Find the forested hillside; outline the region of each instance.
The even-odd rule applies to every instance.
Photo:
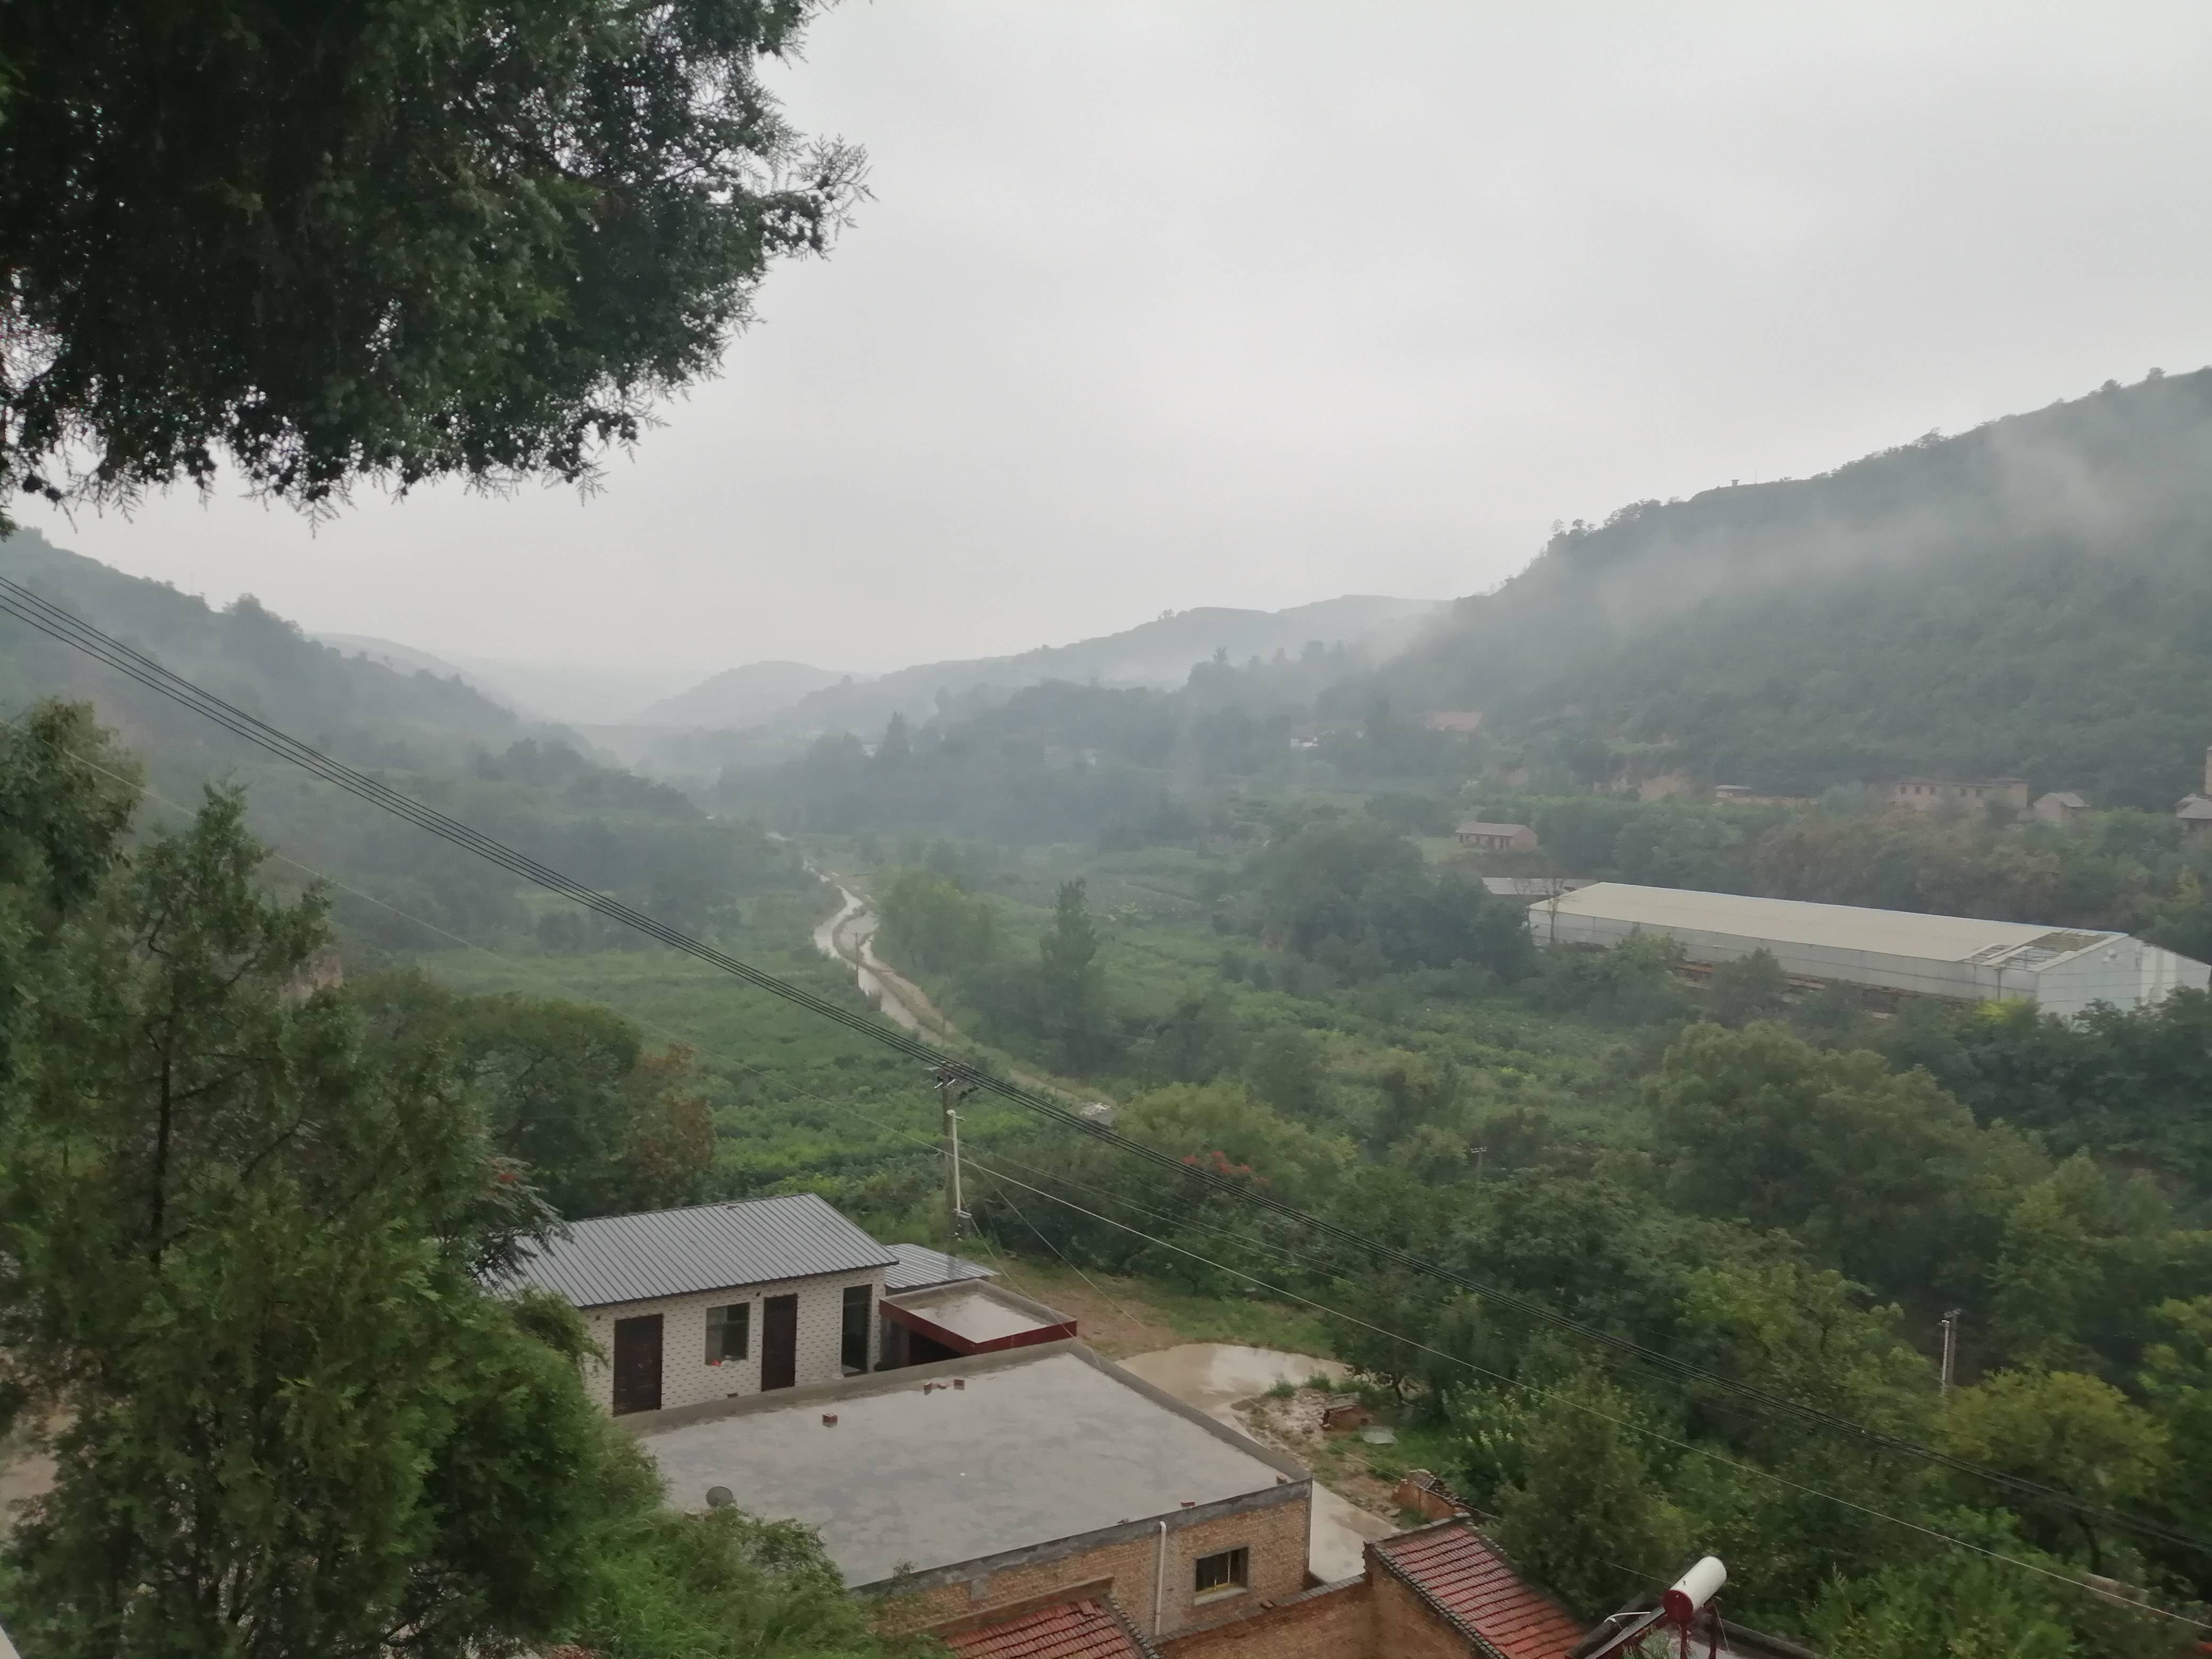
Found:
[[[1171,613],[1119,633],[1004,657],[922,664],[866,681],[827,687],[804,697],[779,716],[778,725],[799,732],[831,731],[874,734],[894,714],[917,720],[947,708],[972,713],[1020,689],[1054,681],[1121,687],[1171,688],[1182,684],[1194,665],[1212,659],[1239,663],[1298,652],[1314,640],[1329,646],[1368,641],[1378,660],[1402,637],[1397,630],[1431,608],[1427,602],[1355,594],[1273,612],[1207,606]]]
[[[760,885],[811,884],[756,830],[709,824],[705,812],[678,792],[588,759],[556,728],[535,727],[459,680],[394,668],[317,643],[248,598],[222,611],[166,585],[132,578],[64,551],[27,531],[0,543],[0,570],[246,710],[604,889],[687,912],[710,927]],[[13,618],[0,618],[0,711],[12,719],[45,696],[82,698],[143,761],[157,814],[192,809],[208,782],[244,783],[251,823],[283,854],[343,884],[338,912],[356,945],[420,949],[432,939],[422,922],[487,942],[538,927],[527,889],[483,861],[435,841],[273,760],[258,748]]]
[[[1354,713],[1382,692],[1403,707],[1481,708],[1490,736],[1594,783],[1684,767],[1698,778],[1795,795],[1897,772],[2025,775],[2036,788],[2076,788],[2103,804],[2163,808],[2194,785],[2212,729],[2212,369],[2119,386],[1947,439],[1933,435],[1810,479],[1714,489],[1681,501],[1634,503],[1601,524],[1563,527],[1530,568],[1492,594],[1467,599],[1417,647],[1370,681],[1340,688],[1334,706]]]

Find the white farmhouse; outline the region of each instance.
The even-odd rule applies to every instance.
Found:
[[[611,1363],[587,1364],[585,1384],[603,1406],[617,1414],[658,1410],[836,1381],[870,1370],[878,1358],[877,1306],[884,1298],[886,1274],[901,1259],[815,1194],[805,1194],[581,1220],[525,1261],[511,1282],[551,1291],[576,1305]]]

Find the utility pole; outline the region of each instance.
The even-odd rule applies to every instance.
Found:
[[[972,1219],[964,1207],[962,1191],[957,1115],[954,1103],[973,1091],[975,1085],[957,1066],[948,1064],[937,1068],[934,1085],[940,1097],[946,1170],[945,1194],[947,1233],[946,1253],[946,1275],[948,1281],[957,1275],[955,1251],[963,1223]]]
[[[1954,1308],[1946,1312],[1941,1320],[1942,1347],[1940,1374],[1940,1392],[1948,1393],[1954,1378],[1958,1326],[1963,1310]]]
[[[1475,1165],[1474,1178],[1477,1184],[1480,1182],[1482,1177],[1483,1160],[1487,1147],[1477,1146],[1473,1148],[1475,1155]]]

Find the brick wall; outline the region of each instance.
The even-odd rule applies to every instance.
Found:
[[[1271,1608],[1257,1609],[1237,1621],[1165,1639],[1159,1644],[1163,1659],[1378,1659],[1383,1652],[1376,1644],[1371,1588],[1367,1578],[1357,1578],[1312,1589]]]
[[[842,1378],[842,1292],[850,1285],[872,1284],[877,1304],[884,1296],[883,1267],[590,1309],[582,1313],[587,1329],[611,1361],[615,1321],[658,1312],[663,1318],[661,1407],[668,1409],[759,1392],[765,1297],[796,1293],[798,1301],[795,1387],[836,1382]],[[747,1358],[710,1367],[705,1361],[707,1309],[741,1303],[751,1304]],[[611,1371],[608,1363],[586,1360],[582,1371],[586,1389],[603,1409],[611,1410]],[[872,1310],[869,1323],[871,1370],[879,1356],[879,1322]]]
[[[1186,1520],[1168,1516],[1164,1599],[1158,1632],[1164,1637],[1241,1618],[1266,1602],[1287,1601],[1304,1589],[1311,1492],[1302,1486],[1295,1501],[1267,1504]],[[1154,1594],[1161,1542],[1156,1526],[1139,1534],[1044,1559],[994,1568],[981,1562],[974,1577],[885,1595],[877,1622],[888,1632],[905,1632],[1083,1585],[1110,1582],[1114,1597],[1140,1631],[1154,1632]],[[1199,1597],[1195,1590],[1195,1565],[1200,1558],[1240,1546],[1249,1550],[1249,1586],[1241,1592]]]
[[[1395,1576],[1370,1560],[1368,1574],[1372,1585],[1376,1652],[1396,1659],[1465,1659],[1474,1650],[1465,1636],[1448,1623]]]

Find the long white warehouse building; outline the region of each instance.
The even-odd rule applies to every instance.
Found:
[[[2126,934],[1602,882],[1534,904],[1528,924],[1538,944],[1610,947],[1640,932],[1672,936],[1692,963],[1718,963],[1766,950],[1791,976],[1963,1000],[2024,1000],[2059,1016],[2075,1016],[2099,1001],[2130,1010],[2153,1005],[2179,988],[2212,989],[2212,967]]]

